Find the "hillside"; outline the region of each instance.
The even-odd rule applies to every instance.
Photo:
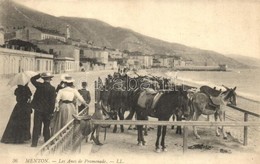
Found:
[[[228,55],[230,56],[235,60],[239,62],[250,66],[251,67],[256,68],[260,68],[260,58],[256,58],[244,56],[240,55],[230,54]]]
[[[139,51],[148,54],[166,54],[178,56],[182,57],[184,59],[189,59],[193,60],[196,65],[203,65],[206,63],[210,65],[226,64],[230,67],[235,68],[247,68],[249,67],[245,64],[237,61],[216,52],[194,48],[183,45],[176,43],[171,43],[167,42],[140,34],[131,30],[118,27],[114,27],[104,22],[98,20],[92,19],[69,17],[56,17],[40,12],[34,10],[15,3],[9,0],[5,0],[0,3],[0,24],[9,30],[9,31],[17,29],[17,27],[30,26],[37,26],[51,29],[60,31],[60,33],[65,33],[67,23],[71,26],[72,37],[81,39],[94,41],[94,44],[98,46],[105,46],[119,49],[124,50],[135,51]]]

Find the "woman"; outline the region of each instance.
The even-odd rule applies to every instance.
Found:
[[[23,143],[28,140],[31,139],[30,129],[30,125],[32,109],[30,103],[32,93],[31,92],[29,88],[28,83],[24,86],[20,85],[16,88],[14,93],[16,97],[17,104],[15,106],[11,115],[8,123],[1,140],[2,143]]]
[[[61,81],[58,85],[56,89],[56,93],[58,93],[59,90],[64,88],[65,86],[64,78],[67,76],[70,76],[67,74],[62,74],[60,78],[61,80]]]
[[[65,86],[62,90],[61,88],[58,93],[56,98],[55,111],[57,115],[56,116],[54,121],[53,119],[52,135],[56,134],[59,130],[63,128],[67,123],[73,119],[73,117],[72,115],[77,113],[76,110],[75,103],[74,103],[76,98],[77,99],[83,104],[87,106],[87,104],[84,100],[83,98],[78,91],[74,88],[73,84],[74,80],[71,76],[67,75],[64,79]]]

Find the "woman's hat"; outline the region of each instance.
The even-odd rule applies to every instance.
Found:
[[[66,76],[69,76],[69,74],[62,74],[60,78],[62,82],[63,80],[64,82],[64,80]]]
[[[67,75],[66,77],[65,75],[63,81],[67,83],[71,83],[75,81],[70,75]]]
[[[52,79],[50,78],[54,77],[51,73],[47,72],[43,72],[45,73],[41,73],[40,75],[42,79]]]

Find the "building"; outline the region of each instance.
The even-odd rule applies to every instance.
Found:
[[[4,45],[5,41],[4,36],[5,34],[4,29],[1,25],[0,27],[0,46]]]
[[[109,62],[108,60],[109,52],[103,49],[99,48],[82,48],[81,51],[80,61],[84,66],[86,70],[93,70],[95,66],[98,69],[104,69],[106,68]],[[110,66],[111,64],[111,63],[109,64]]]
[[[174,59],[173,62],[173,67],[182,67],[186,65],[186,62],[181,59]]]
[[[165,67],[169,68],[170,66],[171,60],[170,56],[166,55],[160,55],[156,58],[160,61],[160,64],[161,62],[160,67]]]
[[[127,62],[130,67],[133,67],[138,69],[141,68],[151,68],[153,64],[153,56],[151,55],[131,54],[128,55],[128,60]]]
[[[53,72],[53,55],[33,52],[24,51],[11,49],[4,48],[0,48],[0,77],[2,78],[6,77],[10,77],[22,71],[27,71],[27,70],[39,72]]]
[[[60,34],[58,31],[54,30],[46,29],[39,27],[25,27],[21,29],[18,29],[15,33],[15,38],[18,39],[26,41],[41,40],[50,39],[54,39],[59,40],[65,42],[66,42],[66,38],[64,34]]]
[[[39,42],[38,41],[37,46],[41,49],[46,51],[54,55],[54,71],[55,73],[74,72],[80,71],[80,50],[78,47],[71,45],[63,44],[65,43],[57,41],[55,42],[48,42],[48,40],[44,40],[46,41]]]

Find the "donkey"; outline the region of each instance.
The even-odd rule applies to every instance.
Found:
[[[193,114],[192,119],[193,121],[197,121],[200,115],[202,114],[206,115],[210,115],[214,114],[215,121],[217,121],[218,117],[221,121],[225,120],[223,118],[224,109],[223,107],[228,103],[232,104],[232,105],[236,106],[236,87],[232,88],[229,88],[225,86],[223,87],[227,90],[223,92],[220,89],[219,91],[214,88],[214,89],[207,86],[202,86],[198,92],[195,92],[192,98],[191,103],[191,109]],[[197,132],[196,126],[193,126],[193,132],[197,139],[201,139]],[[225,132],[223,127],[222,126],[223,138],[227,140],[227,135]],[[220,128],[216,127],[216,135],[220,137],[219,129]]]
[[[134,110],[135,111],[137,116],[137,120],[146,120],[147,116],[158,118],[159,121],[169,121],[170,117],[179,109],[181,109],[182,110],[185,117],[188,117],[190,113],[188,106],[188,100],[187,93],[186,91],[176,90],[177,91],[172,90],[170,91],[165,91],[162,93],[160,98],[159,98],[157,103],[154,107],[153,112],[151,113],[144,112],[146,109],[138,104],[138,99],[140,95],[143,96],[141,91],[136,91],[137,93],[134,97],[133,106],[132,110]],[[155,147],[156,152],[160,152],[161,150],[159,145],[159,141],[163,151],[167,151],[165,144],[166,126],[158,126],[157,133],[157,137],[155,145],[156,149]],[[137,140],[139,146],[146,145],[146,141],[144,140],[143,129],[143,125],[139,125],[137,126],[138,134]],[[161,141],[160,143],[160,138],[162,135]]]

